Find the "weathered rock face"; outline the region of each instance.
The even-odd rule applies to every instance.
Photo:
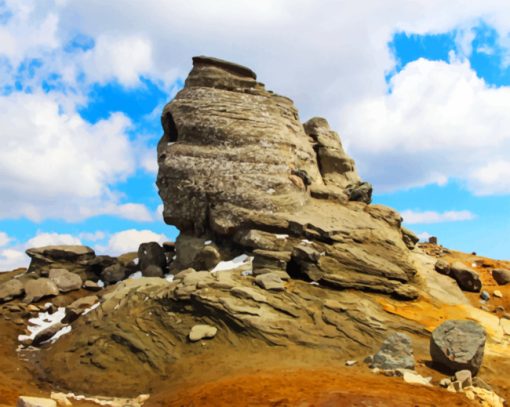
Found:
[[[159,173],[157,182],[164,205],[164,221],[179,228],[182,236],[213,240],[224,259],[230,255],[248,252],[255,256],[254,271],[288,271],[291,276],[325,283],[332,286],[376,291],[411,298],[415,296],[414,290],[401,286],[413,280],[415,269],[410,259],[408,234],[401,231],[401,217],[391,209],[378,205],[370,205],[372,186],[361,181],[351,158],[347,156],[336,133],[331,130],[325,118],[313,118],[303,125],[291,100],[266,90],[251,70],[228,62],[197,56],[184,88],[164,109],[162,119],[164,134],[158,146]],[[176,245],[176,262],[189,267],[194,261]]]

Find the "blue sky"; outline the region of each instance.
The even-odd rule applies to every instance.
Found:
[[[161,220],[161,202],[155,186],[156,168],[155,147],[161,134],[159,116],[163,107],[183,85],[193,55],[209,54],[252,66],[267,87],[294,99],[304,121],[315,115],[325,116],[341,136],[343,144],[356,161],[362,176],[375,185],[374,201],[396,208],[403,215],[406,225],[424,238],[434,234],[447,247],[509,260],[510,252],[506,239],[510,231],[510,16],[508,5],[476,1],[461,12],[445,2],[389,0],[388,9],[381,10],[377,1],[364,0],[355,5],[283,0],[252,2],[220,0],[213,6],[204,0],[192,0],[186,3],[152,0],[121,6],[112,2],[0,0],[0,131],[0,195],[0,271],[28,263],[23,251],[30,246],[50,244],[88,244],[99,252],[116,254],[135,249],[141,241],[175,239],[177,231]]]

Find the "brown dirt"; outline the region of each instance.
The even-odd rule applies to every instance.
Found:
[[[471,406],[475,405],[462,395],[450,393],[441,389],[406,384],[402,379],[375,375],[365,368],[365,372],[355,368],[327,369],[312,369],[259,371],[252,374],[239,374],[202,384],[189,387],[179,391],[164,391],[154,396],[146,403],[146,407],[217,406],[298,406],[306,407],[351,406],[375,406],[379,407],[394,406]]]

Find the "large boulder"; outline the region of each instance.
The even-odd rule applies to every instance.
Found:
[[[57,286],[54,282],[47,278],[41,278],[37,279],[29,280],[25,283],[24,289],[26,295],[24,301],[28,303],[36,302],[45,297],[53,296],[57,296],[59,294],[59,290]]]
[[[454,278],[461,289],[465,291],[476,292],[480,292],[482,285],[478,274],[473,270],[460,262],[454,262],[450,267],[450,276]]]
[[[125,267],[119,263],[116,263],[104,269],[101,275],[102,280],[108,284],[112,284],[125,279],[127,275],[127,271]]]
[[[442,324],[432,332],[430,343],[430,352],[433,362],[448,370],[452,374],[461,370],[469,370],[475,376],[482,365],[486,336],[485,330],[478,324],[472,321],[462,320],[449,320]]]
[[[72,273],[65,269],[51,269],[49,272],[49,279],[55,283],[58,288],[60,292],[65,293],[70,291],[79,290],[81,287],[83,282],[81,278],[78,274]]]
[[[502,269],[493,269],[492,274],[492,275],[494,279],[499,285],[503,285],[510,284],[510,270]]]
[[[164,271],[167,266],[167,261],[165,253],[163,247],[156,242],[141,243],[138,250],[139,267],[143,275],[146,275],[145,270],[150,266],[155,266],[159,268]]]
[[[12,279],[6,282],[5,282],[0,285],[0,302],[6,302],[11,300],[24,294],[24,289],[23,284],[20,280],[16,279]]]
[[[172,272],[189,267],[208,270],[220,258],[232,258],[243,253],[255,254],[257,271],[287,271],[292,277],[321,282],[331,287],[376,291],[396,295],[410,290],[401,286],[412,282],[416,272],[408,247],[413,239],[402,232],[400,215],[389,208],[379,205],[370,205],[372,188],[359,177],[354,162],[344,150],[338,136],[324,118],[314,118],[303,124],[291,100],[266,90],[249,68],[207,57],[196,57],[184,87],[164,109],[162,119],[164,134],[158,145],[159,169],[157,183],[164,206],[163,214],[166,223],[177,226],[182,231],[175,245],[176,257],[171,266]],[[302,257],[303,250],[293,249],[308,243],[318,256]],[[203,249],[207,240],[214,240],[216,249]]]
[[[395,333],[385,339],[380,349],[374,356],[372,360],[371,366],[385,370],[406,369],[414,369],[415,365],[415,360],[413,354],[413,349],[411,340],[407,335],[400,333]]]
[[[90,247],[75,245],[60,245],[58,246],[47,246],[35,248],[31,248],[26,251],[27,255],[31,258],[31,262],[27,272],[32,273],[36,273],[41,276],[47,277],[50,270],[61,268],[79,274],[83,280],[94,277],[93,273],[90,269],[89,263],[95,259],[95,253]]]

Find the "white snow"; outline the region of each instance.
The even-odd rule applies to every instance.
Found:
[[[51,308],[53,304],[49,302],[47,303],[45,303],[43,307],[45,311],[46,310],[47,310]]]
[[[215,266],[211,271],[212,272],[225,271],[234,269],[244,265],[251,264],[253,257],[249,256],[246,254],[242,254],[228,261],[222,261]]]
[[[174,142],[169,142],[168,141],[167,146],[170,146],[176,143]]]
[[[311,285],[319,286],[319,283],[315,281],[310,282]]]
[[[73,393],[68,393],[64,395],[70,399],[81,401],[89,401],[93,402],[102,406],[119,407],[131,406],[132,407],[142,407],[145,402],[150,398],[150,395],[141,395],[135,398],[130,399],[126,398],[107,397],[99,396],[92,397],[81,395],[77,395]]]
[[[272,188],[271,188],[267,190],[267,193],[272,194],[274,194],[276,191]]]
[[[97,302],[97,303],[88,308],[83,311],[82,316],[86,315],[87,314],[97,308],[100,304],[100,302]]]
[[[19,341],[23,341],[28,339],[32,340],[41,332],[49,327],[61,322],[61,321],[65,316],[65,307],[59,307],[55,313],[51,314],[47,312],[40,312],[37,317],[29,319],[27,328],[30,333],[29,335],[19,335],[18,338]],[[55,341],[61,336],[71,331],[71,326],[63,328],[59,331],[51,338],[51,342]]]
[[[311,244],[312,242],[310,240],[304,239],[300,241],[302,242],[300,243],[307,244]]]
[[[105,284],[102,280],[98,280],[97,283],[97,284],[100,288],[104,288]]]
[[[174,279],[174,275],[172,274],[167,274],[164,276],[165,280],[166,280],[170,282],[172,282]]]
[[[131,261],[136,265],[138,265],[139,261],[139,258],[135,258]]]
[[[210,240],[208,240],[204,242],[204,245],[208,245],[212,244],[212,241]]]
[[[290,236],[287,234],[275,234],[276,238],[279,239],[286,239]]]
[[[175,254],[172,258],[172,260],[176,260],[177,258],[177,257]]]
[[[129,276],[128,278],[133,279],[138,279],[143,277],[141,276],[143,276],[141,271],[138,271],[134,273]]]

